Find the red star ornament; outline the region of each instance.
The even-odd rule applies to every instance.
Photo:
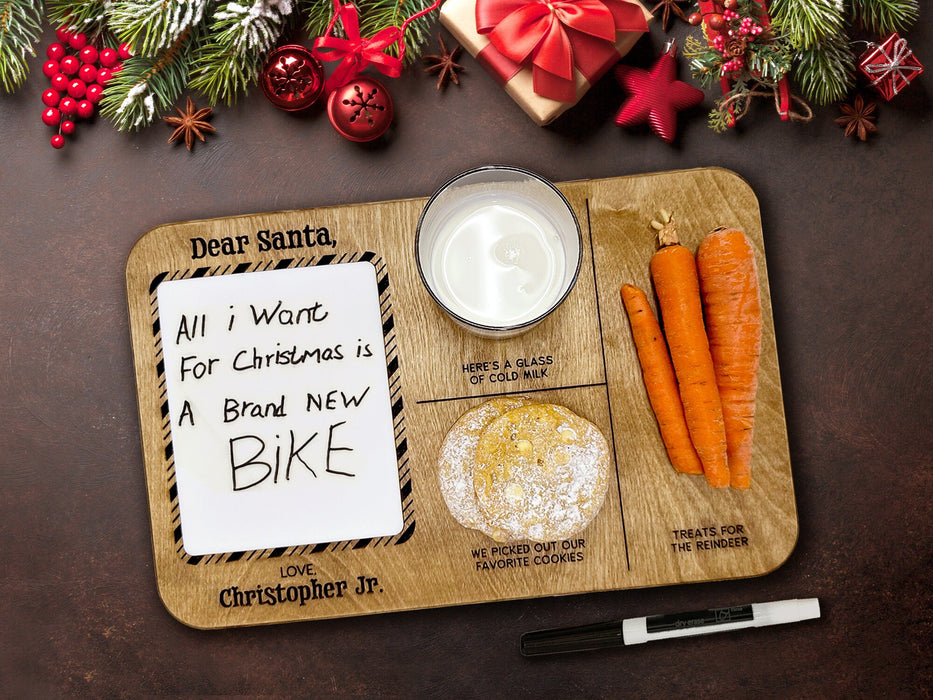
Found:
[[[666,142],[672,143],[676,134],[677,112],[699,104],[704,99],[704,92],[676,79],[677,67],[675,58],[676,44],[672,40],[649,71],[631,66],[620,65],[615,68],[615,74],[620,84],[631,95],[616,115],[616,125],[627,127],[649,122],[653,131]]]

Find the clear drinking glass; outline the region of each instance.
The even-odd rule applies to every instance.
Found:
[[[542,321],[562,303],[576,283],[582,259],[582,238],[578,220],[563,194],[549,181],[529,171],[509,166],[487,166],[461,173],[442,186],[427,203],[419,219],[415,241],[415,253],[419,273],[431,297],[459,326],[484,337],[503,338],[519,335]]]

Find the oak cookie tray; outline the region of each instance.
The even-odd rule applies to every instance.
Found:
[[[433,302],[419,279],[414,258],[414,232],[426,198],[259,214],[164,225],[145,233],[129,255],[126,276],[156,574],[160,596],[173,616],[194,628],[215,628],[348,616],[409,609],[758,576],[780,567],[794,549],[798,528],[759,207],[746,181],[724,169],[706,168],[558,184],[580,221],[585,252],[578,282],[561,308],[526,334],[507,340],[485,340],[459,329]],[[764,324],[750,490],[711,489],[701,477],[679,475],[670,467],[647,396],[618,287],[627,281],[649,291],[648,263],[656,244],[648,223],[661,208],[674,211],[682,242],[694,251],[703,234],[721,225],[740,227],[749,235],[757,257]],[[564,405],[597,425],[609,442],[614,466],[608,496],[598,516],[580,536],[567,541],[500,544],[453,519],[437,485],[437,454],[448,430],[463,412],[491,397],[516,394]]]

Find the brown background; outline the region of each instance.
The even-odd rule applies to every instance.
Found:
[[[165,143],[169,128],[159,124],[137,135],[119,135],[106,123],[82,124],[63,152],[53,151],[41,120],[42,60],[33,60],[31,81],[13,96],[0,97],[0,667],[3,695],[271,694],[313,696],[608,696],[827,697],[929,695],[933,680],[933,609],[931,605],[933,414],[930,188],[930,72],[879,111],[879,134],[865,144],[843,138],[834,107],[819,109],[809,125],[785,124],[762,102],[734,134],[718,135],[706,129],[703,108],[681,116],[678,140],[670,147],[646,130],[620,130],[611,120],[624,95],[611,78],[601,81],[577,107],[548,128],[537,128],[468,56],[462,85],[442,92],[416,67],[388,85],[398,107],[395,132],[380,144],[361,146],[340,139],[318,110],[298,117],[277,111],[259,94],[214,114],[218,134],[189,152]],[[191,630],[170,617],[158,599],[154,578],[123,278],[126,255],[139,235],[163,222],[427,195],[453,173],[494,161],[519,165],[560,181],[715,165],[734,170],[750,182],[761,204],[801,533],[795,552],[778,571],[757,579],[480,605],[216,632]],[[821,621],[595,653],[529,660],[518,655],[519,635],[534,628],[811,595],[822,599]],[[933,59],[930,20],[926,16],[905,36],[929,70]],[[625,61],[647,67],[664,41],[657,25]]]

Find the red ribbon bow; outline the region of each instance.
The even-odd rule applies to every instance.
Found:
[[[346,39],[330,36],[330,29],[326,35],[316,39],[312,52],[321,61],[341,61],[325,84],[325,90],[329,92],[345,84],[357,76],[362,70],[371,65],[388,77],[399,77],[402,70],[402,59],[388,55],[384,52],[402,37],[403,32],[399,27],[391,26],[380,31],[371,38],[365,38],[360,36],[358,10],[351,2],[338,8],[334,19],[340,18],[346,35]]]
[[[589,78],[619,55],[614,48],[617,31],[647,31],[647,22],[641,5],[636,0],[476,0],[476,21],[478,33],[487,35],[491,43],[498,52],[516,64],[523,65],[530,60],[532,64],[533,88],[536,93],[559,101],[572,102],[576,99],[574,67]]]

